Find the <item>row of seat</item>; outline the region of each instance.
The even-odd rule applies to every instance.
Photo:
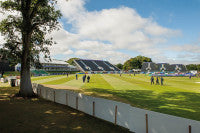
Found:
[[[76,63],[85,71],[120,71],[119,69],[107,61],[95,60],[86,60],[78,59],[80,60],[75,60]]]
[[[164,71],[171,72],[186,72],[186,66],[182,64],[175,64],[161,63],[155,64],[157,63],[149,62],[144,62],[141,69],[142,72],[157,72],[155,71],[159,72],[160,70],[160,72]]]

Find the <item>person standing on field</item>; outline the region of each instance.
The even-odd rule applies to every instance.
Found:
[[[161,77],[161,85],[163,85],[164,79],[165,78]]]
[[[159,79],[160,78],[156,77],[156,85],[159,85]]]
[[[90,76],[88,74],[87,79],[88,84],[90,80]]]
[[[86,75],[86,74],[82,77],[83,79],[83,83],[85,83]]]
[[[155,77],[151,76],[151,85],[154,84],[154,78]]]
[[[76,73],[76,80],[78,80],[78,75]]]

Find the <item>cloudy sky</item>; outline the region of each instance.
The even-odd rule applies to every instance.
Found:
[[[62,27],[59,31],[55,31],[51,35],[57,43],[57,44],[50,48],[52,57],[58,59],[66,60],[72,57],[78,57],[84,59],[96,59],[107,60],[114,64],[119,63],[123,63],[128,59],[140,55],[150,57],[155,62],[181,63],[185,64],[194,63],[200,63],[200,0],[124,0],[58,0],[57,8],[62,12],[63,16],[61,20],[59,20]],[[4,40],[0,37],[0,41]]]

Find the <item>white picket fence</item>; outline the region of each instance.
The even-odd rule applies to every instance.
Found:
[[[138,133],[200,133],[200,122],[198,121],[183,118],[169,115],[151,111],[146,110],[133,107],[128,104],[123,103],[96,97],[89,96],[79,93],[74,92],[69,90],[60,89],[56,89],[45,87],[39,84],[33,84],[34,92],[41,96],[43,98],[57,103],[64,104],[88,114],[116,124],[126,128],[133,132]]]

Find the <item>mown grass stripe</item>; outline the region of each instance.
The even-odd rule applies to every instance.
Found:
[[[46,79],[57,77],[64,76],[62,75],[53,75],[49,76],[43,76],[35,77],[31,77],[31,81],[34,81]]]
[[[38,83],[42,84],[46,82],[49,82],[54,80],[58,80],[66,77],[66,76],[61,75],[63,76],[52,77],[44,79],[33,81],[33,83]]]
[[[63,84],[64,83],[72,80],[76,78],[75,77],[74,75],[69,75],[71,76],[66,77],[68,76],[65,76],[59,79],[52,80],[47,82],[43,82],[43,84],[47,84],[54,85]]]

